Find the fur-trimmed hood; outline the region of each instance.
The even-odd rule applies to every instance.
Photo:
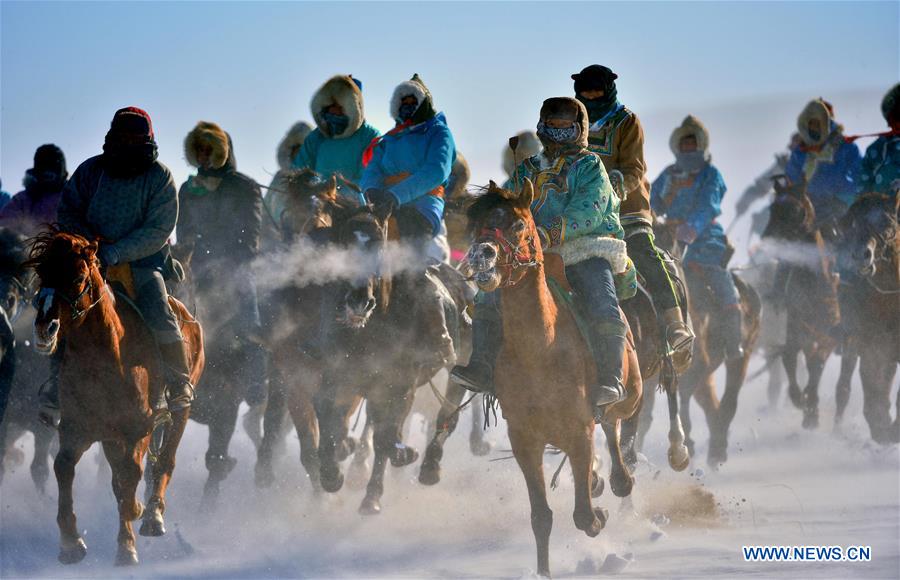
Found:
[[[277,159],[279,168],[284,171],[289,171],[292,167],[293,161],[304,141],[313,128],[309,123],[302,121],[293,125],[287,132],[279,144],[277,150]]]
[[[677,157],[680,152],[679,146],[682,139],[690,136],[694,136],[697,142],[698,150],[703,152],[705,157],[709,157],[710,137],[709,132],[703,123],[696,117],[692,115],[688,115],[679,127],[674,130],[670,137],[669,143],[671,152]]]
[[[537,155],[541,152],[542,145],[535,132],[526,130],[517,134],[518,144],[515,154],[508,144],[504,147],[502,165],[504,170],[509,177],[513,177],[516,167],[527,159]]]
[[[199,156],[200,150],[208,146],[211,150],[211,159],[212,169],[220,169],[225,166],[231,153],[230,140],[227,133],[219,126],[211,122],[201,121],[188,133],[184,143],[184,151],[187,162],[194,167],[200,168]]]
[[[451,168],[451,172],[445,192],[445,199],[455,199],[465,195],[466,188],[471,176],[471,172],[467,161],[463,155],[457,151],[455,160]]]
[[[365,119],[363,97],[361,91],[350,75],[336,75],[327,81],[314,95],[311,102],[311,112],[319,130],[326,136],[337,139],[345,138],[354,134],[363,124]],[[323,117],[324,109],[333,103],[340,105],[349,119],[348,127],[339,135],[331,135]]]
[[[842,127],[835,123],[832,106],[822,98],[818,98],[811,101],[805,106],[798,117],[797,126],[802,142],[807,146],[813,147],[823,145],[833,133],[842,131]],[[809,134],[808,125],[810,121],[818,118],[823,129],[822,135],[818,141],[814,140]]]
[[[583,103],[574,98],[568,97],[554,97],[544,100],[540,113],[540,121],[545,121],[549,118],[555,115],[566,115],[574,111],[576,115],[575,121],[578,125],[580,130],[578,140],[573,144],[567,144],[563,149],[567,149],[574,145],[581,148],[587,148],[590,122],[586,108]],[[556,144],[541,140],[545,150]]]
[[[416,73],[410,80],[402,82],[396,87],[392,95],[390,106],[390,112],[392,117],[398,124],[402,122],[400,118],[400,110],[402,99],[408,96],[413,96],[417,99],[419,106],[412,119],[413,124],[417,124],[425,121],[435,116],[435,112],[432,94]]]
[[[890,124],[892,123],[892,118],[894,123],[900,122],[900,83],[898,83],[889,90],[883,99],[881,105],[881,111],[886,121]]]

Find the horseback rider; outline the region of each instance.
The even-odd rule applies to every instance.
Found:
[[[527,177],[535,184],[536,196],[531,208],[544,251],[558,252],[565,255],[567,251],[584,252],[583,242],[603,238],[623,239],[623,230],[619,222],[619,202],[599,156],[588,150],[588,112],[580,101],[567,97],[545,99],[536,131],[543,145],[543,152],[523,161],[505,188],[519,190]],[[591,386],[590,397],[595,408],[617,402],[625,395],[622,383],[626,330],[617,302],[613,265],[628,262],[623,243],[602,245],[602,250],[586,252],[590,257],[566,267],[566,276],[575,292],[580,310],[587,318],[590,336],[588,342],[596,367],[596,382]],[[503,342],[500,292],[479,293],[476,298],[473,333],[473,352],[468,365],[454,367],[451,375],[460,385],[477,392],[492,391],[494,366]]]
[[[515,151],[507,143],[504,148],[502,159],[502,166],[508,180],[514,177],[516,168],[527,159],[537,155],[541,152],[542,146],[540,140],[535,132],[530,130],[518,132],[515,137],[517,144]]]
[[[620,221],[624,229],[628,252],[638,272],[644,279],[647,290],[666,325],[666,337],[677,367],[683,368],[691,358],[694,334],[685,323],[673,281],[660,253],[654,245],[649,186],[643,152],[644,136],[642,125],[635,113],[621,104],[617,97],[616,73],[604,66],[593,64],[572,76],[576,98],[587,107],[590,123],[588,149],[599,156],[614,183],[620,177],[617,192],[621,199]]]
[[[180,411],[190,407],[195,393],[190,381],[190,365],[177,318],[169,305],[164,278],[172,276],[173,268],[167,240],[175,228],[178,212],[178,196],[170,169],[157,160],[158,152],[150,116],[138,107],[126,107],[115,112],[101,153],[82,162],[64,188],[58,211],[57,219],[62,230],[100,241],[98,256],[102,271],[114,266],[130,265],[136,293],[136,303],[156,341],[164,371],[165,388],[162,394],[154,393],[151,405],[157,413],[167,405],[170,411]],[[43,418],[50,419],[59,413],[59,373],[65,346],[60,343],[51,360],[51,377],[41,394]]]
[[[806,192],[815,210],[816,226],[827,240],[833,239],[835,225],[856,199],[858,174],[861,160],[859,149],[855,144],[846,142],[843,135],[843,127],[835,122],[833,108],[830,103],[820,98],[809,102],[799,116],[797,125],[801,141],[792,151],[786,167],[785,174],[792,185],[805,184]]]
[[[68,178],[65,157],[61,149],[54,144],[46,144],[36,148],[33,167],[27,170],[23,182],[25,189],[16,194],[9,203],[0,209],[0,227],[7,227],[29,238],[39,233],[43,227],[56,221],[57,210],[64,186]]]
[[[443,226],[444,196],[456,157],[455,144],[444,114],[435,110],[431,93],[417,74],[396,86],[391,101],[391,114],[397,124],[392,130],[371,144],[364,154],[364,167],[360,185],[376,216],[383,220],[392,215],[396,220],[400,239],[412,243],[424,257],[428,254],[433,239],[441,233]],[[440,367],[455,362],[456,356],[453,342],[447,328],[442,298],[437,286],[428,277],[424,277],[417,303],[420,319],[430,341],[429,350],[438,353]]]
[[[735,206],[735,222],[741,219],[749,210],[754,203],[761,199],[770,197],[774,192],[774,179],[785,174],[788,161],[792,152],[800,143],[800,133],[793,133],[787,150],[775,154],[775,161],[764,172],[754,179],[753,183],[744,190]],[[751,232],[760,236],[768,221],[768,210],[763,210],[751,215],[752,223]]]
[[[659,216],[664,216],[668,224],[676,225],[675,238],[687,246],[683,262],[689,274],[687,279],[692,295],[698,299],[705,294],[701,285],[708,285],[721,311],[725,342],[725,353],[727,360],[743,356],[742,344],[740,298],[733,279],[726,267],[731,251],[725,232],[715,218],[721,214],[721,201],[727,189],[719,170],[712,164],[709,149],[709,134],[705,126],[690,114],[670,136],[670,148],[676,159],[675,163],[667,167],[653,183],[651,201],[653,211]]]
[[[869,145],[862,161],[858,185],[859,193],[877,192],[895,196],[900,188],[900,84],[895,84],[885,96],[881,105],[881,111],[890,128],[890,132],[880,135],[873,143]]]
[[[197,317],[209,328],[228,322],[218,328],[227,329],[238,346],[238,355],[241,359],[242,382],[247,388],[246,401],[252,406],[265,400],[265,354],[260,344],[254,340],[261,328],[257,291],[253,278],[248,273],[251,263],[258,256],[262,218],[262,199],[259,186],[253,179],[237,171],[233,143],[229,135],[215,123],[201,121],[186,137],[184,145],[185,157],[189,164],[199,169],[197,175],[190,176],[179,190],[178,242],[174,249],[180,260],[190,264],[191,282],[196,293],[212,302]],[[223,338],[220,330],[216,338]]]
[[[293,162],[306,138],[314,128],[304,121],[300,121],[291,126],[278,145],[276,154],[279,170],[272,179],[263,200],[264,208],[269,217],[264,216],[261,243],[265,251],[278,246],[281,237],[282,220],[285,209],[285,199],[287,188],[287,177],[293,169]]]

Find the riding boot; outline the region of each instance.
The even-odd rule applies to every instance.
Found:
[[[625,391],[623,383],[623,365],[625,349],[625,328],[622,322],[616,323],[607,323],[602,326],[592,326],[591,331],[590,349],[596,366],[596,381],[590,386],[590,396],[595,420],[599,420],[604,406],[615,403],[623,399],[625,395]]]
[[[49,377],[45,383],[41,386],[38,394],[39,398],[39,408],[38,417],[41,422],[51,427],[58,426],[60,418],[59,389],[59,378],[65,350],[65,343],[62,339],[58,341],[56,349],[50,357],[49,372]]]
[[[419,310],[421,325],[426,337],[429,352],[434,354],[433,367],[437,370],[456,363],[456,354],[452,338],[446,324],[446,317],[442,297],[433,281],[428,276],[423,276],[424,281],[419,298]]]
[[[478,393],[494,393],[493,375],[495,365],[502,343],[502,326],[498,321],[481,318],[474,318],[472,330],[472,353],[468,364],[454,366],[450,374],[452,380],[468,390]]]
[[[677,369],[686,369],[690,362],[692,355],[694,336],[690,328],[684,321],[681,308],[677,306],[663,311],[663,319],[666,325],[666,331],[665,339],[672,355],[674,364]]]
[[[725,308],[723,312],[722,325],[722,331],[724,340],[725,354],[725,359],[730,360],[742,358],[744,354],[742,343],[742,314],[738,305],[734,305]]]
[[[164,368],[165,378],[165,401],[170,412],[178,412],[189,408],[194,398],[194,388],[190,381],[190,365],[187,352],[183,342],[173,342],[165,344],[159,344],[159,350]],[[157,395],[154,399],[154,406],[159,399]]]

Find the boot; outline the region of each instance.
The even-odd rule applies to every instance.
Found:
[[[450,374],[451,380],[470,391],[478,393],[494,393],[493,377],[494,368],[502,343],[502,328],[499,321],[476,318],[473,322],[472,338],[473,344],[473,350],[468,364],[464,366],[460,365],[453,367]]]
[[[165,373],[165,402],[170,412],[179,412],[189,408],[194,398],[194,389],[190,381],[190,366],[187,353],[183,341],[158,345]],[[158,401],[160,397],[153,398]]]
[[[726,307],[723,312],[722,327],[725,350],[725,356],[726,360],[741,359],[744,355],[742,344],[742,314],[738,305]]]
[[[623,363],[625,348],[625,336],[624,325],[620,322],[614,325],[608,323],[599,327],[592,327],[590,347],[597,370],[596,382],[591,386],[589,391],[595,421],[599,421],[604,406],[618,402],[624,398],[625,392],[622,381],[623,375]]]
[[[38,393],[39,403],[38,417],[41,422],[52,428],[56,428],[59,424],[60,416],[59,391],[59,378],[65,347],[65,342],[60,340],[57,345],[56,351],[51,355],[50,359],[49,370],[50,376],[40,388]]]
[[[434,354],[433,366],[437,369],[452,365],[456,362],[456,355],[453,341],[447,327],[445,313],[442,298],[434,284],[431,280],[425,277],[425,284],[419,297],[420,303],[420,318],[430,352]]]
[[[689,364],[692,357],[692,352],[694,336],[691,330],[685,322],[680,308],[676,306],[668,309],[663,312],[663,319],[666,325],[665,336],[666,341],[675,366],[681,372],[686,369]]]

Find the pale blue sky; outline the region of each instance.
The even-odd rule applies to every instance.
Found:
[[[618,71],[620,98],[648,120],[647,148],[652,179],[668,161],[667,142],[672,126],[688,113],[714,112],[730,121],[711,126],[713,147],[732,145],[719,159],[732,190],[740,190],[787,140],[795,112],[811,97],[836,98],[839,118],[843,114],[849,132],[881,130],[879,98],[900,76],[898,39],[900,2],[857,2],[425,3],[156,2],[152,3],[16,2],[0,2],[0,173],[6,190],[15,192],[38,144],[54,141],[65,150],[71,172],[79,162],[99,151],[113,111],[125,105],[138,105],[152,114],[162,158],[181,182],[189,172],[182,153],[182,138],[199,119],[216,121],[233,135],[239,168],[265,184],[276,169],[275,146],[289,125],[311,117],[308,106],[312,91],[333,73],[351,73],[363,81],[368,117],[380,130],[390,129],[388,102],[393,86],[417,71],[434,93],[437,107],[446,113],[460,149],[470,158],[476,182],[500,177],[499,154],[509,134],[534,126],[542,99],[571,92],[570,74],[594,61]],[[744,126],[754,128],[758,143],[740,143]]]

